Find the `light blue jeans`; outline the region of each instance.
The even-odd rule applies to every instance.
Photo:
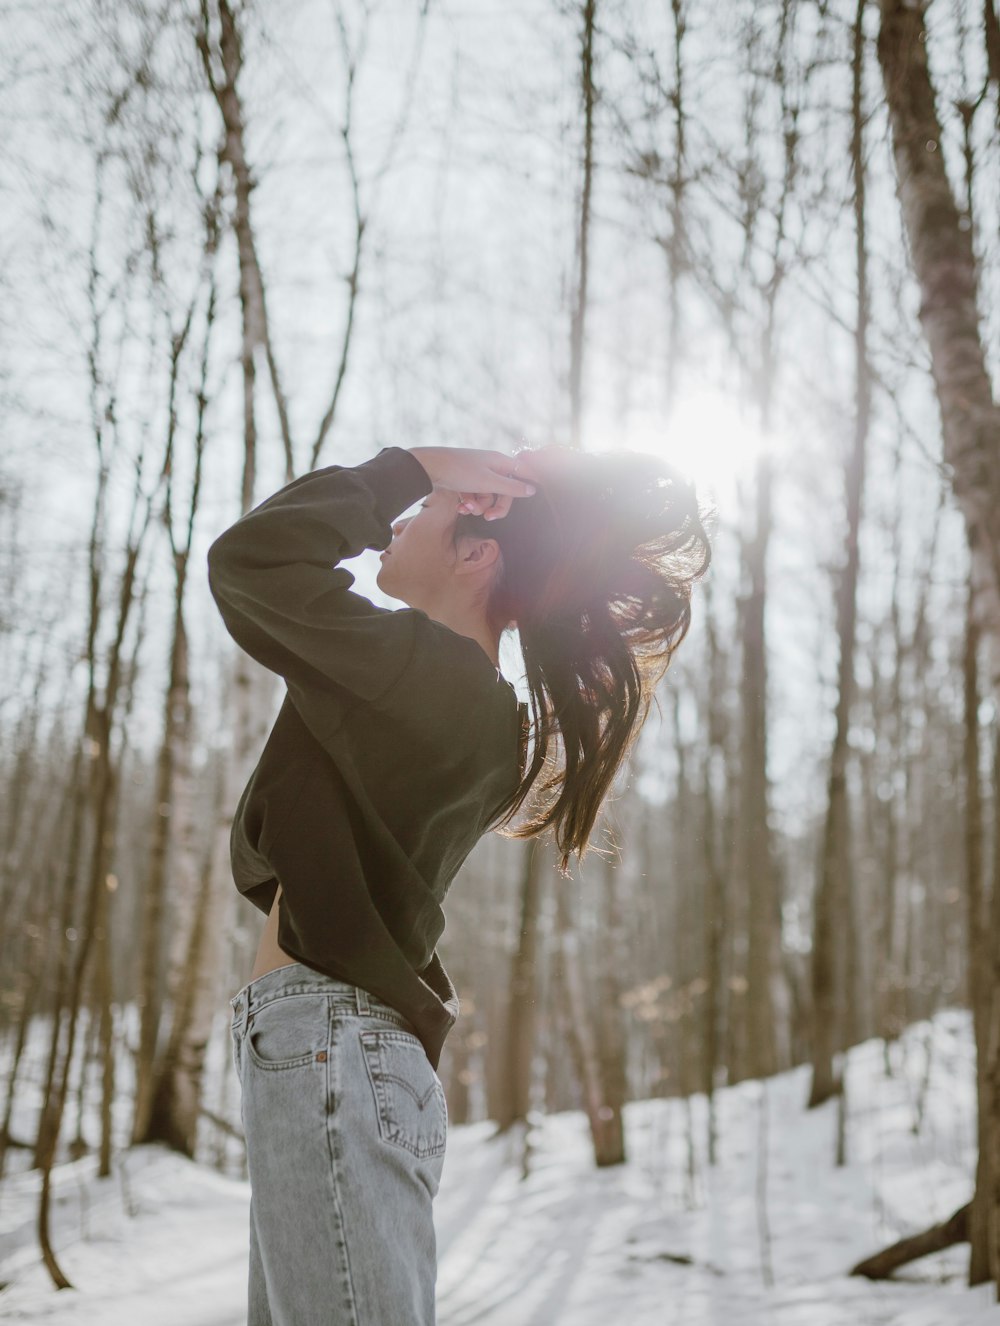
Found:
[[[293,962],[252,980],[231,1000],[233,1055],[242,1090],[241,1110],[251,1187],[248,1326],[433,1326],[435,1317],[436,1245],[431,1207],[442,1173],[447,1135],[447,1111],[442,1085],[411,1025],[398,1012],[358,988]]]

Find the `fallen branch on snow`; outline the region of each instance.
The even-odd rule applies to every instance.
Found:
[[[969,1239],[969,1218],[971,1202],[956,1211],[949,1219],[922,1232],[904,1239],[860,1262],[850,1270],[850,1275],[863,1275],[872,1280],[889,1278],[894,1270],[901,1266],[928,1255]]]

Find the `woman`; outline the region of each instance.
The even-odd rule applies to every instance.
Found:
[[[244,651],[284,678],[288,692],[234,817],[231,842],[235,886],[268,917],[250,982],[230,1002],[251,1188],[249,1326],[419,1326],[433,1322],[436,1257],[432,1205],[441,1175],[448,1126],[444,1094],[436,1072],[443,1041],[458,1015],[458,998],[435,949],[445,924],[440,904],[461,865],[485,831],[526,838],[552,828],[563,876],[574,851],[582,861],[601,804],[645,717],[655,685],[689,626],[691,584],[709,565],[710,550],[692,487],[665,463],[639,454],[584,455],[560,446],[518,453],[438,447],[386,448],[358,467],[329,466],[294,481],[222,533],[209,551],[209,582],[227,628]],[[378,585],[409,607],[386,611],[351,591],[353,576],[335,564],[367,548],[383,549]],[[520,702],[499,668],[499,640],[510,627],[518,630],[531,709]],[[533,814],[517,829],[503,830],[530,795]],[[396,519],[422,497],[416,516]]]

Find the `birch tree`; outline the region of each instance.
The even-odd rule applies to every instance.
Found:
[[[931,370],[940,411],[944,456],[950,467],[954,493],[965,518],[969,546],[972,629],[982,633],[990,662],[989,683],[995,696],[1000,690],[1000,411],[995,400],[979,329],[977,266],[969,226],[963,226],[943,161],[941,124],[928,65],[923,4],[894,0],[880,0],[881,23],[877,46],[891,129],[898,190],[913,271],[921,291],[920,320],[930,354]],[[990,932],[991,964],[973,963],[977,986],[989,979],[989,1005],[978,1019],[978,1074],[986,1080],[978,1095],[990,1114],[981,1134],[988,1150],[978,1169],[976,1205],[984,1204],[986,1213],[976,1229],[979,1240],[988,1228],[988,1268],[1000,1291],[1000,904],[995,877]],[[966,1204],[946,1222],[864,1264],[864,1274],[887,1274],[895,1265],[969,1236],[970,1208]],[[982,1275],[982,1258],[973,1258],[977,1276]]]

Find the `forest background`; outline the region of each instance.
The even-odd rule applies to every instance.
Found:
[[[357,464],[388,444],[652,450],[691,474],[715,512],[712,571],[695,593],[692,625],[586,860],[569,882],[556,877],[549,845],[485,838],[455,881],[441,951],[464,1007],[441,1067],[453,1123],[484,1119],[523,1129],[537,1112],[586,1107],[598,1165],[624,1159],[624,1102],[701,1091],[811,1063],[810,1106],[838,1096],[837,1159],[850,1106],[840,1070],[846,1047],[901,1031],[944,1005],[974,1008],[980,1059],[980,1168],[976,1202],[953,1233],[973,1239],[972,1279],[998,1278],[1000,1235],[988,1158],[1000,1148],[1000,1013],[997,806],[1000,555],[997,412],[1000,29],[993,0],[935,0],[931,6],[789,0],[377,3],[92,0],[0,10],[0,174],[6,214],[0,269],[0,962],[5,1065],[1,1164],[25,1150],[43,1173],[41,1239],[54,1280],[62,1273],[45,1237],[48,1172],[59,1156],[159,1140],[201,1159],[227,1156],[232,1127],[203,1092],[206,1047],[228,1035],[227,1000],[247,980],[262,920],[232,889],[228,822],[281,698],[281,684],[235,651],[210,603],[203,555],[221,529],[294,476],[322,464]],[[41,1085],[20,1072],[29,1024],[45,1017],[51,1030]],[[101,1081],[101,1136],[83,1136],[79,1106],[88,1074]],[[35,1136],[10,1133],[17,1095],[38,1086]],[[381,603],[374,552],[353,561],[358,588]],[[503,670],[520,685],[516,641],[506,640]]]

